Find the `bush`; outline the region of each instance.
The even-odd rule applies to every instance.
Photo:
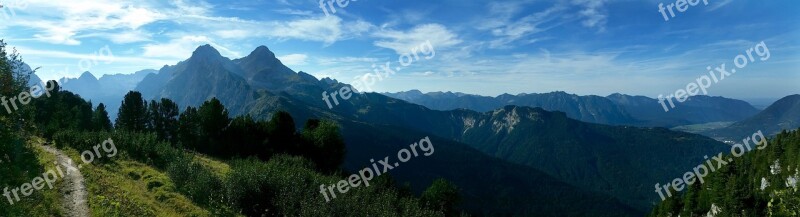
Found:
[[[350,189],[345,195],[337,192],[338,197],[327,202],[319,191],[320,185],[329,185],[345,178],[342,177],[322,175],[314,170],[315,165],[308,160],[298,156],[276,155],[266,164],[255,159],[235,160],[231,163],[231,170],[226,181],[226,187],[232,204],[248,216],[392,216],[441,216],[442,214],[423,208],[417,199],[409,196],[405,196],[392,186],[386,186],[380,183],[391,183],[385,178],[379,180],[375,178],[376,184],[368,187],[362,186]]]

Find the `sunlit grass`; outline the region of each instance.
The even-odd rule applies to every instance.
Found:
[[[81,170],[86,182],[89,195],[89,205],[93,216],[212,216],[209,212],[191,202],[192,201],[179,193],[170,179],[166,174],[144,164],[126,159],[114,159],[112,163],[84,165]],[[78,153],[72,149],[65,152],[74,160],[79,160]]]

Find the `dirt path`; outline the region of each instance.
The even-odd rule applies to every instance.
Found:
[[[55,147],[43,145],[44,150],[55,155],[59,165],[58,165],[63,171],[65,176],[59,188],[62,195],[62,201],[66,216],[73,217],[89,217],[90,215],[87,198],[88,194],[84,183],[84,179],[78,168],[78,164],[73,161],[74,170],[67,169],[64,165],[72,165],[69,163],[70,158]]]

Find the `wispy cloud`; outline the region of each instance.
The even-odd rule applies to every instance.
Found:
[[[191,36],[189,35],[174,39],[165,43],[148,44],[141,48],[145,51],[141,54],[146,57],[154,57],[169,58],[174,61],[181,60],[188,58],[197,47],[205,44],[209,44],[213,46],[217,49],[224,55],[231,57],[241,57],[241,54],[217,43],[211,38],[204,36]]]
[[[723,7],[727,5],[732,2],[734,1],[732,0],[724,0],[719,2],[715,1],[713,2],[715,3],[711,3],[712,5],[705,11],[714,11]]]
[[[437,49],[447,49],[462,42],[455,33],[454,33],[441,24],[424,24],[415,27],[407,31],[394,30],[388,29],[382,29],[372,35],[380,39],[374,42],[375,46],[386,48],[393,50],[398,54],[408,53],[414,48],[428,41]]]
[[[308,56],[305,54],[288,54],[290,55],[278,56],[277,58],[282,61],[281,62],[290,67],[293,66],[297,66],[306,65],[307,63]]]
[[[593,28],[597,28],[601,31],[604,31],[607,20],[607,13],[604,5],[608,0],[573,0],[572,3],[581,7],[583,7],[578,14],[584,19],[581,22],[584,26]]]

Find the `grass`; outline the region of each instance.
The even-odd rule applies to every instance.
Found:
[[[213,173],[219,177],[225,177],[230,171],[231,170],[229,165],[218,160],[212,158],[208,156],[197,153],[194,154],[195,157],[194,160],[202,165],[206,168],[210,169]]]
[[[31,201],[26,202],[24,200],[19,202],[25,202],[16,204],[22,207],[30,216],[64,216],[61,204],[59,191],[55,188],[50,190],[46,185],[43,189],[35,191]],[[38,145],[44,143],[41,138],[34,138],[27,142],[28,148],[30,148],[36,156],[38,162],[46,171],[49,169],[54,169],[56,160],[55,156],[47,152]],[[57,185],[61,182],[60,179],[56,185]],[[40,176],[42,174],[36,174]]]
[[[85,179],[89,195],[89,206],[93,216],[211,216],[210,212],[194,204],[187,198],[179,193],[168,176],[164,173],[144,164],[118,156],[111,162],[103,164],[97,163],[83,165],[81,171]],[[70,149],[65,151],[73,160],[80,159],[77,151]]]

